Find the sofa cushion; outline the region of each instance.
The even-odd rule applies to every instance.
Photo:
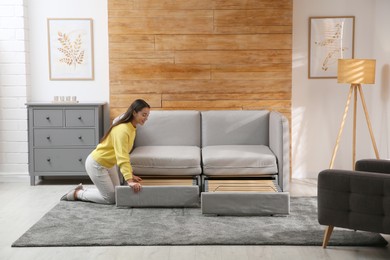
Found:
[[[142,146],[134,148],[130,155],[131,163],[135,174],[140,175],[199,175],[201,172],[201,161],[200,148],[196,146]]]
[[[152,110],[146,123],[142,126],[137,126],[137,133],[134,147],[143,146],[196,146],[200,147],[200,140],[201,136],[200,131],[200,111],[156,111]]]
[[[266,110],[235,110],[231,111],[205,111],[201,112],[202,124],[202,147],[213,145],[269,145],[269,122],[270,112]]]
[[[261,145],[218,145],[216,146],[207,146],[202,149],[203,173],[207,175],[234,175],[238,176],[247,175],[251,176],[255,175],[270,174],[277,174],[277,167],[276,158],[272,151],[267,146]]]

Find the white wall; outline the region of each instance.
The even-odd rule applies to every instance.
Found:
[[[390,159],[390,82],[390,35],[389,31],[390,23],[390,17],[389,13],[390,9],[390,1],[386,0],[377,0],[376,3],[374,13],[375,11],[374,21],[375,19],[374,36],[373,41],[374,55],[377,59],[377,79],[376,90],[373,96],[373,101],[375,104],[372,113],[373,113],[375,126],[377,130],[377,140],[381,158]]]
[[[10,18],[1,5],[23,5],[24,0],[0,0],[1,9],[0,14],[0,102],[0,174],[23,172],[27,175],[27,143],[25,101],[49,101],[56,95],[76,95],[80,101],[109,101],[108,43],[107,0],[25,0],[28,4],[28,22],[26,27],[29,31],[30,39],[23,39],[30,49],[30,58],[25,63],[31,62],[31,88],[28,79],[29,70],[22,67],[11,73],[11,77],[4,76],[4,71],[9,71],[9,62],[5,67],[3,60],[7,55],[22,56],[29,53],[28,49],[9,51],[4,48],[16,48],[12,37],[5,36],[11,34],[21,38],[24,30],[15,29],[15,33],[3,27],[4,16]],[[344,84],[338,84],[335,79],[307,79],[308,39],[308,17],[313,16],[337,16],[354,15],[356,19],[355,44],[355,58],[377,58],[376,84],[363,87],[377,143],[381,157],[389,158],[389,123],[390,65],[390,35],[388,31],[390,24],[390,0],[294,0],[293,27],[293,90],[292,139],[292,156],[293,178],[316,177],[320,170],[328,168],[338,131],[347,96],[348,86]],[[47,32],[47,18],[93,18],[94,26],[95,81],[49,81],[49,74]],[[351,120],[349,120],[344,130],[334,168],[351,168]],[[362,113],[358,118],[358,135],[357,158],[374,157],[367,128]],[[25,81],[9,80],[5,84],[4,78],[9,79],[20,73],[24,74]],[[17,158],[19,167],[9,163]],[[11,119],[4,119],[11,115]]]
[[[31,49],[31,84],[32,86],[31,101],[51,101],[54,96],[76,96],[80,102],[97,101],[104,101],[108,102],[109,98],[108,43],[107,0],[68,0],[64,1],[54,0],[29,0],[30,45]],[[94,50],[94,59],[95,79],[84,81],[57,81],[49,80],[48,40],[47,25],[47,18],[93,18]]]
[[[292,139],[292,154],[293,176],[297,178],[304,177],[317,177],[320,170],[328,168],[335,144],[349,90],[349,86],[345,84],[338,84],[336,79],[308,79],[308,19],[312,16],[355,16],[355,58],[370,58],[377,59],[376,84],[363,86],[363,90],[371,119],[374,133],[381,158],[389,158],[389,120],[387,112],[389,108],[389,74],[390,37],[388,30],[390,23],[388,13],[390,9],[390,1],[382,0],[371,1],[367,0],[294,0],[293,37],[293,90]],[[335,163],[333,168],[352,169],[352,104],[351,102],[346,125],[344,129]],[[364,115],[359,102],[358,107],[357,140],[357,159],[375,157]]]
[[[27,116],[24,105],[27,99],[29,83],[28,55],[29,51],[28,44],[28,25],[26,15],[26,10],[25,1],[21,0],[1,0],[0,3],[0,172],[12,172],[25,174],[28,170],[27,135]]]

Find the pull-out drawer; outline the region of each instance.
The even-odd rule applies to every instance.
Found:
[[[201,197],[202,214],[231,215],[282,215],[289,214],[290,210],[290,198],[288,192],[282,192],[275,179],[267,179],[263,178],[255,179],[210,179],[204,178],[204,186],[205,192],[202,192]]]
[[[241,179],[211,179],[206,181],[205,186],[205,190],[209,192],[281,192],[279,187],[274,180],[268,179],[247,179],[249,180]]]
[[[116,187],[116,205],[119,207],[199,207],[199,179],[196,177],[190,177],[186,176],[181,178],[178,176],[142,176],[142,190],[136,194],[127,184],[124,186],[120,186]]]
[[[44,172],[85,172],[85,161],[87,157],[94,148],[90,148],[88,149],[34,149],[34,161],[35,171]]]
[[[61,127],[63,124],[63,116],[62,110],[54,110],[42,109],[36,110],[34,110],[33,115],[33,120],[34,126],[43,127]]]
[[[65,122],[66,127],[90,127],[95,125],[95,114],[94,110],[81,109],[77,110],[70,110],[70,109],[65,111],[66,124]]]
[[[91,146],[95,145],[96,141],[95,133],[95,129],[34,129],[34,146],[45,146],[50,147],[48,146],[64,145],[62,146],[86,145]]]

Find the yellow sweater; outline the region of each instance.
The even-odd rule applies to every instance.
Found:
[[[111,168],[117,164],[119,167],[126,181],[133,178],[132,171],[129,154],[133,147],[134,141],[136,134],[136,128],[130,123],[124,123],[113,127],[110,133],[104,141],[98,144],[94,151],[92,151],[92,156],[98,163],[107,168]]]

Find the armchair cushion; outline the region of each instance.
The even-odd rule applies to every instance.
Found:
[[[374,172],[381,173],[390,173],[390,160],[376,159],[364,159],[356,162],[355,169],[358,171]]]

